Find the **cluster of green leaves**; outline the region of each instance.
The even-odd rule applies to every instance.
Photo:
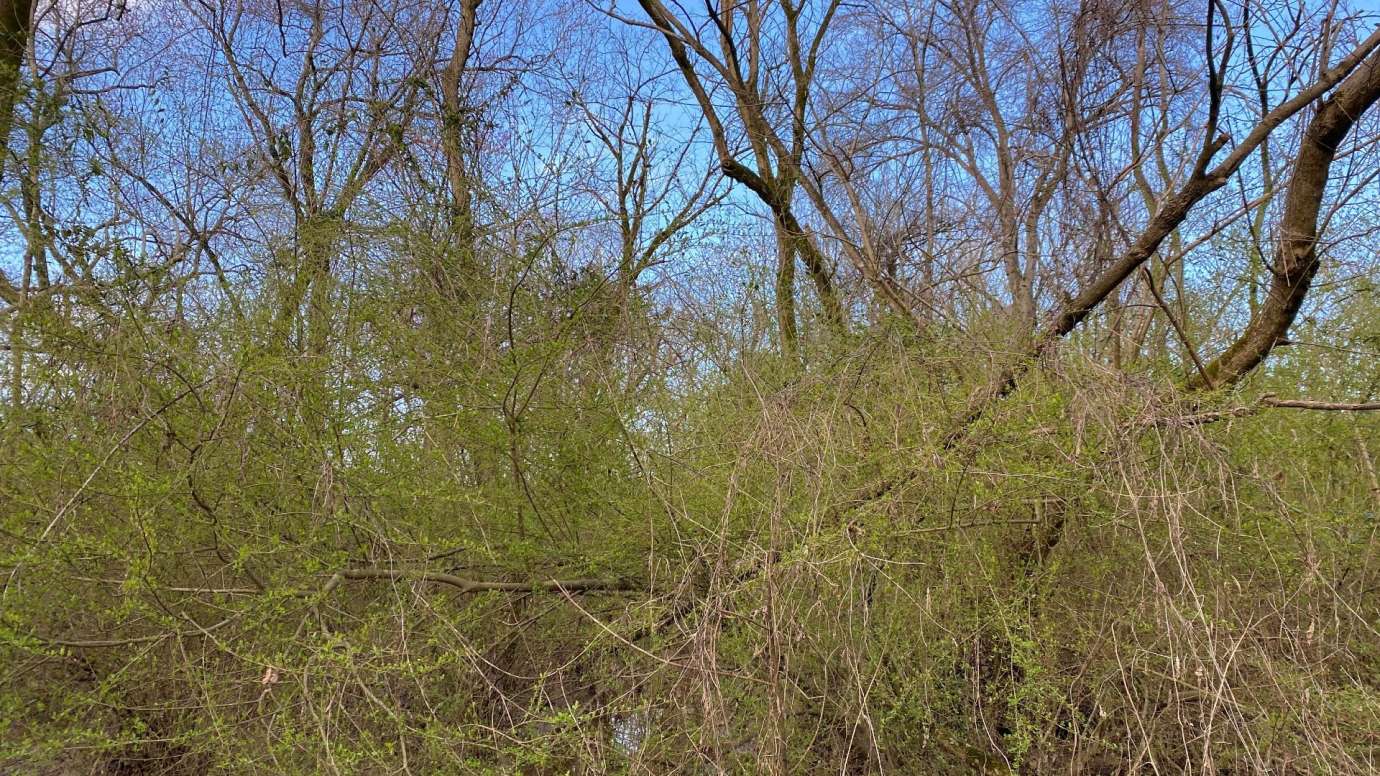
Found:
[[[950,432],[986,379],[976,334],[897,336],[888,325],[846,341],[808,341],[804,365],[731,333],[737,307],[667,312],[643,294],[620,299],[604,276],[537,253],[495,260],[481,285],[436,290],[398,261],[334,290],[330,352],[310,354],[296,338],[275,342],[271,288],[221,312],[174,320],[160,308],[26,313],[30,357],[23,400],[4,409],[0,466],[0,658],[1,766],[20,773],[58,767],[239,773],[396,772],[534,773],[785,772],[1040,772],[1112,762],[1171,769],[1363,771],[1377,762],[1375,496],[1361,450],[1377,455],[1375,418],[1276,411],[1199,426],[1148,422],[1204,410],[1156,374],[1128,375],[1075,355],[1045,365],[958,442]],[[1335,349],[1288,354],[1246,389],[1356,395],[1375,374],[1346,353],[1367,347],[1373,298],[1357,295]],[[359,568],[444,573],[485,582],[596,578],[626,583],[620,591],[467,592],[414,578],[334,580],[336,571]]]

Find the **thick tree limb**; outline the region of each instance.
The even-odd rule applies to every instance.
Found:
[[[477,24],[477,11],[482,0],[461,0],[453,51],[442,75],[443,120],[441,129],[443,150],[446,162],[446,173],[452,196],[452,231],[467,249],[474,230],[472,210],[473,185],[467,170],[463,125],[465,121],[465,104],[461,93],[462,81],[472,52]]]
[[[1244,139],[1214,169],[1206,170],[1206,163],[1230,141],[1224,133],[1206,142],[1197,169],[1175,194],[1162,203],[1138,238],[1119,260],[1105,270],[1052,318],[1046,329],[1045,338],[1064,337],[1075,328],[1133,272],[1156,251],[1163,240],[1180,225],[1194,206],[1204,198],[1222,187],[1263,141],[1281,124],[1314,102],[1352,73],[1370,56],[1366,69],[1375,66],[1375,57],[1370,57],[1380,46],[1379,28],[1351,53],[1327,71],[1311,86],[1267,113]]]
[[[0,143],[7,152],[9,132],[13,121],[13,107],[18,95],[19,74],[25,53],[28,49],[33,17],[33,0],[0,0]],[[2,174],[6,153],[0,160],[0,176]]]
[[[354,568],[335,572],[321,589],[321,595],[329,595],[345,581],[386,580],[404,580],[437,583],[457,588],[463,594],[487,592],[542,592],[581,593],[630,592],[644,589],[643,585],[624,579],[581,578],[540,580],[529,582],[512,582],[470,579],[447,573],[410,569]],[[210,632],[229,624],[233,618],[227,618],[212,625],[188,631],[175,631],[124,638],[90,639],[55,638],[36,634],[30,636],[47,646],[73,648],[112,648]],[[210,590],[183,588],[169,588],[197,592],[255,594],[263,591],[250,589]],[[300,597],[307,597],[307,592],[293,594]]]
[[[1369,84],[1375,77],[1373,70],[1380,66],[1380,29],[1377,29],[1349,54],[1322,75],[1310,86],[1265,114],[1248,135],[1214,169],[1206,169],[1211,160],[1230,140],[1224,133],[1206,140],[1194,170],[1180,189],[1162,201],[1146,226],[1128,249],[1073,298],[1050,316],[1042,329],[1034,338],[1026,355],[1005,369],[986,391],[974,398],[954,429],[945,439],[945,449],[951,448],[966,437],[971,426],[989,410],[993,403],[1009,395],[1036,361],[1047,354],[1156,252],[1163,241],[1180,226],[1194,207],[1206,197],[1224,186],[1246,160],[1282,123],[1322,97],[1328,90],[1347,79],[1348,84],[1324,106],[1324,112],[1339,99],[1341,92],[1370,91],[1354,84]],[[1348,97],[1345,105],[1354,107],[1359,101]]]
[[[798,253],[819,295],[828,324],[838,332],[847,330],[845,314],[828,269],[827,261],[815,240],[800,223],[792,207],[790,194],[800,177],[800,156],[803,152],[803,124],[805,89],[813,75],[818,43],[812,44],[808,66],[796,61],[796,101],[793,114],[798,133],[791,149],[787,149],[771,129],[762,112],[762,96],[750,90],[743,78],[726,22],[715,16],[729,61],[725,63],[712,55],[660,0],[639,0],[641,7],[666,42],[673,59],[704,116],[724,176],[747,187],[770,209],[780,230]],[[755,134],[774,149],[783,170],[775,176],[767,169],[754,170],[738,160],[729,145],[727,133],[709,94],[695,69],[691,49],[696,57],[708,64],[723,77],[733,91],[750,134]],[[759,168],[767,159],[766,148],[757,148]],[[832,16],[832,9],[826,16],[825,25]]]
[[[1305,131],[1286,195],[1284,212],[1279,227],[1278,247],[1275,252],[1270,289],[1261,306],[1236,341],[1208,365],[1205,372],[1190,382],[1190,387],[1199,388],[1233,384],[1257,367],[1278,344],[1282,343],[1304,301],[1320,265],[1317,247],[1319,236],[1319,214],[1326,191],[1331,165],[1338,149],[1363,113],[1380,99],[1380,54],[1375,54],[1349,76],[1321,106]]]

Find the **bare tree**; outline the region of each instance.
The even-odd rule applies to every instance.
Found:
[[[245,1],[219,7],[191,6],[219,51],[226,68],[226,87],[237,104],[264,170],[275,184],[290,218],[291,244],[278,258],[279,288],[274,337],[279,348],[284,347],[306,301],[305,351],[318,356],[326,350],[331,323],[332,259],[341,244],[347,217],[372,182],[396,156],[415,111],[423,81],[409,69],[412,61],[398,45],[407,17],[372,4],[362,15],[343,14],[326,1],[290,7]]]
[[[729,1],[707,6],[708,24],[717,43],[708,42],[658,0],[641,0],[641,5],[670,48],[673,57],[706,120],[723,174],[751,190],[771,210],[777,241],[776,302],[779,334],[785,351],[795,352],[797,338],[794,305],[794,261],[798,254],[818,294],[827,321],[836,331],[846,328],[845,315],[834,284],[833,273],[816,238],[805,229],[797,215],[793,197],[803,178],[803,165],[807,142],[807,120],[820,53],[840,3],[830,2],[811,31],[804,28],[804,7],[787,0],[760,2],[752,0],[741,7]],[[752,167],[739,159],[717,105],[696,69],[696,60],[705,64],[729,93],[751,156]],[[788,75],[776,77],[764,58],[784,56]],[[769,53],[765,47],[775,32],[785,50]]]
[[[1327,190],[1332,163],[1358,121],[1380,98],[1380,53],[1372,54],[1319,105],[1306,130],[1293,162],[1273,258],[1270,267],[1271,282],[1266,296],[1239,337],[1190,384],[1201,388],[1235,383],[1259,365],[1277,345],[1283,342],[1303,303],[1322,262],[1319,253],[1319,215]]]

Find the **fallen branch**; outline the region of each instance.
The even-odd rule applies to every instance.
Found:
[[[1231,408],[1223,410],[1187,415],[1147,418],[1132,425],[1139,427],[1149,427],[1164,428],[1168,427],[1185,428],[1197,426],[1232,418],[1249,416],[1258,413],[1263,407],[1258,404]]]
[[[1187,415],[1151,418],[1133,424],[1142,427],[1190,427],[1232,418],[1254,415],[1263,409],[1274,408],[1305,409],[1305,410],[1347,412],[1380,411],[1380,402],[1349,403],[1345,402],[1332,402],[1298,399],[1281,399],[1269,394],[1261,397],[1253,404],[1215,411]]]
[[[1263,405],[1269,407],[1349,412],[1366,411],[1380,411],[1380,402],[1348,403],[1329,402],[1295,399],[1279,399],[1267,394],[1259,401]]]
[[[31,633],[27,635],[49,647],[78,648],[111,648],[137,644],[161,641],[171,638],[205,635],[230,623],[234,618],[230,617],[208,626],[201,626],[193,621],[197,628],[181,631],[171,631],[143,636],[105,639],[65,639],[48,637],[40,634]]]
[[[328,595],[346,580],[409,580],[445,584],[459,589],[461,593],[497,592],[544,592],[575,593],[626,592],[645,589],[631,580],[592,578],[548,579],[529,582],[508,582],[469,579],[446,573],[412,569],[354,568],[335,572],[321,589],[322,596]],[[210,626],[197,626],[195,630],[175,631],[124,638],[96,639],[63,639],[34,634],[28,636],[50,647],[81,648],[109,648],[160,641],[170,638],[206,634],[230,623],[234,618],[227,618]],[[183,588],[169,588],[181,591],[254,594],[262,591],[247,588],[226,590]],[[310,593],[296,592],[290,594],[296,597],[308,597]]]
[[[500,592],[625,592],[643,589],[630,580],[593,578],[551,579],[522,582],[509,582],[468,579],[447,573],[413,569],[356,568],[339,570],[330,578],[322,589],[323,595],[328,595],[346,580],[407,580],[436,583],[454,587],[464,594],[495,591]]]

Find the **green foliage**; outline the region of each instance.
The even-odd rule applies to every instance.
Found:
[[[899,325],[840,340],[809,334],[802,363],[787,362],[758,337],[727,334],[741,300],[725,299],[670,336],[672,310],[638,289],[623,299],[603,274],[534,251],[491,258],[492,276],[467,288],[435,288],[403,260],[386,262],[332,291],[329,350],[312,354],[298,337],[276,342],[272,292],[176,319],[164,308],[122,302],[107,314],[25,313],[36,356],[26,366],[24,401],[5,407],[0,435],[0,666],[1,768],[16,773],[73,770],[234,773],[529,773],[757,773],[775,761],[783,772],[1038,773],[1080,769],[1360,772],[1376,765],[1380,699],[1373,477],[1376,418],[1261,410],[1199,425],[1164,420],[1241,404],[1262,391],[1348,396],[1374,375],[1345,352],[1368,346],[1374,299],[1359,293],[1344,312],[1338,350],[1290,352],[1238,396],[1184,397],[1164,364],[1126,373],[1079,354],[1048,361],[964,435],[952,432],[1002,360],[973,358],[1005,334],[899,334]],[[466,589],[422,573],[539,589]],[[610,589],[563,589],[549,580],[604,580]],[[349,569],[400,574],[336,577]]]

